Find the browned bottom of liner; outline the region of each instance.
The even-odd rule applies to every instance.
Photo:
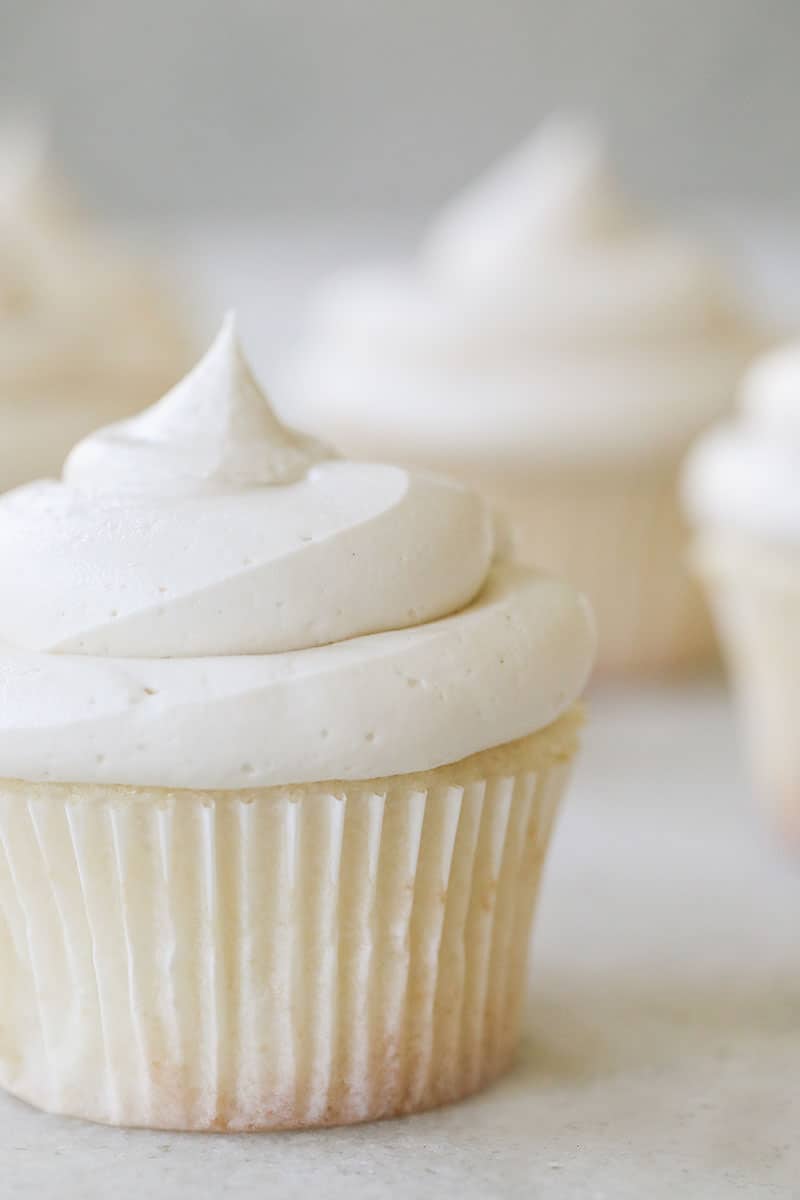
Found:
[[[203,1122],[189,1123],[183,1118],[155,1118],[146,1122],[125,1121],[126,1127],[192,1134],[247,1134],[299,1131],[357,1125],[396,1119],[431,1111],[466,1100],[486,1090],[513,1068],[517,1055],[515,1046],[493,1064],[484,1064],[479,1080],[444,1089],[433,1088],[420,1099],[401,1098],[366,1111],[355,1112],[348,1096],[346,1083],[342,1082],[340,1099],[334,1094],[321,1117],[310,1120],[299,1114],[274,1108],[274,1098],[267,1096],[254,1105],[252,1119],[244,1122],[236,1115],[235,1104],[222,1101],[218,1111]],[[106,1113],[76,1108],[66,1114],[57,1108],[45,1107],[34,1098],[9,1088],[4,1089],[16,1099],[38,1110],[110,1127],[119,1127]],[[178,1110],[184,1112],[192,1108],[193,1096],[178,1097]],[[377,1079],[376,1085],[379,1090],[391,1090],[391,1079]]]

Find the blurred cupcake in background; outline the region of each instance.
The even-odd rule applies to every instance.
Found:
[[[335,442],[350,455],[396,459],[449,472],[477,487],[512,518],[521,555],[566,575],[590,594],[598,614],[601,666],[612,670],[657,669],[696,664],[714,644],[700,592],[684,567],[686,534],[675,492],[678,465],[691,438],[730,407],[738,377],[763,339],[740,307],[732,280],[712,254],[689,238],[652,226],[626,203],[610,173],[602,137],[589,122],[552,119],[536,136],[446,208],[423,242],[418,258],[410,266],[367,269],[333,280],[319,292],[306,342],[286,371],[287,418]]]
[[[17,122],[0,129],[0,491],[36,477],[57,472],[69,447],[98,424],[130,414],[156,398],[181,375],[191,357],[187,328],[177,302],[147,262],[124,250],[84,220],[67,186],[50,167],[44,133],[37,125]]]
[[[800,343],[773,351],[753,368],[745,382],[739,416],[706,434],[691,451],[685,471],[684,494],[687,511],[696,528],[693,559],[707,587],[741,711],[755,783],[780,828],[800,848],[800,742],[797,731],[797,715],[800,710]]]

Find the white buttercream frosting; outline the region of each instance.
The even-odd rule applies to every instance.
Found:
[[[742,390],[740,410],[736,418],[711,430],[694,446],[687,459],[683,485],[686,508],[692,520],[701,527],[750,535],[763,539],[800,546],[800,342],[778,349],[763,357],[746,376]]]
[[[340,277],[322,288],[313,314],[311,336],[287,374],[292,419],[359,452],[397,447],[396,456],[564,460],[610,458],[673,453],[729,405],[734,384],[752,348],[754,334],[739,309],[733,285],[712,254],[685,237],[658,229],[629,206],[616,186],[599,133],[588,123],[555,121],[455,200],[434,224],[412,266],[367,269]]]
[[[396,467],[343,461],[276,420],[241,356],[230,319],[207,355],[189,376],[149,411],[88,437],[69,456],[62,481],[31,484],[0,498],[0,555],[5,567],[0,606],[0,776],[177,787],[240,788],[337,778],[356,779],[425,770],[524,735],[550,722],[574,700],[586,680],[594,647],[588,606],[570,587],[532,570],[497,561],[492,515],[477,496],[455,483]]]

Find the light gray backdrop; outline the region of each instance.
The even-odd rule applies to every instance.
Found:
[[[622,163],[641,188],[683,205],[729,197],[786,210],[800,207],[800,155],[797,136],[800,0],[0,0],[0,91],[6,100],[40,107],[50,118],[61,154],[94,203],[120,215],[233,213],[256,214],[267,209],[319,211],[391,208],[421,212],[527,131],[547,110],[564,105],[594,110],[610,122]]]

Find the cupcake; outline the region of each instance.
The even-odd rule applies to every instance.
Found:
[[[739,416],[706,434],[693,449],[687,461],[684,482],[685,507],[696,530],[692,558],[708,590],[742,718],[755,784],[777,826],[800,848],[800,748],[795,721],[800,705],[800,348],[800,344],[773,351],[751,369],[744,386]]]
[[[129,255],[84,223],[60,180],[52,178],[38,133],[18,128],[0,135],[0,491],[39,476],[55,474],[71,445],[100,423],[123,417],[158,398],[188,367],[187,331],[172,299],[148,266]]]
[[[109,1123],[194,1130],[247,1130],[355,1122],[419,1110],[463,1097],[488,1083],[511,1063],[518,1035],[530,924],[549,836],[580,728],[579,698],[594,654],[593,624],[587,604],[570,586],[496,554],[493,518],[482,500],[455,482],[393,466],[342,461],[279,423],[247,369],[229,321],[203,361],[155,407],[83,440],[67,459],[62,480],[30,484],[0,498],[0,641],[0,1084],[41,1108]]]
[[[444,471],[474,486],[514,521],[521,555],[575,581],[590,595],[598,617],[601,666],[614,670],[666,668],[694,663],[708,653],[712,637],[698,589],[684,568],[685,530],[675,493],[678,464],[690,438],[732,404],[732,390],[759,337],[737,304],[732,284],[713,256],[685,237],[660,230],[631,210],[612,179],[600,137],[588,125],[556,121],[447,208],[428,234],[412,266],[365,269],[325,284],[313,309],[307,340],[286,368],[284,416],[357,457],[381,457]]]

